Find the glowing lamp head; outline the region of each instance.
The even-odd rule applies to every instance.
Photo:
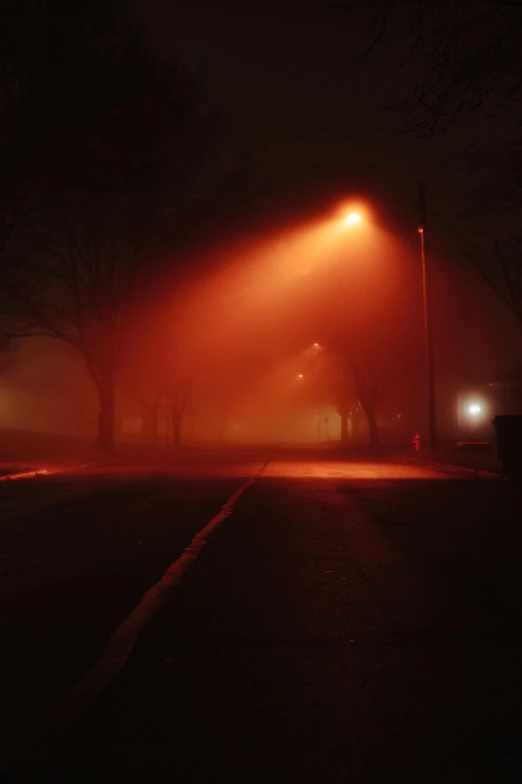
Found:
[[[468,406],[468,411],[471,417],[477,417],[481,414],[482,410],[482,406],[476,403],[473,403]]]
[[[355,212],[351,212],[343,219],[343,225],[347,227],[351,227],[357,225],[362,221],[362,217],[359,213]]]

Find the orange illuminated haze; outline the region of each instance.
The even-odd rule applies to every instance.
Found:
[[[413,332],[403,319],[409,307],[415,316],[417,289],[411,248],[378,226],[367,203],[359,199],[340,203],[308,220],[214,249],[194,262],[195,275],[186,274],[182,283],[175,273],[149,292],[146,300],[134,305],[126,335],[119,374],[117,439],[166,443],[175,431],[186,442],[311,442],[335,440],[340,437],[339,401],[352,394],[348,375],[340,381],[338,367],[347,363],[334,358],[347,350],[356,362],[371,357],[372,362],[387,361],[400,341],[403,352]],[[5,422],[37,429],[86,434],[95,432],[96,402],[81,363],[62,351],[57,366],[65,388],[85,385],[86,393],[60,397],[56,384],[49,396],[29,383],[25,397],[14,394],[1,411]]]
[[[174,358],[175,380],[192,387],[181,424],[185,439],[199,441],[220,439],[239,442],[259,441],[306,442],[337,439],[340,435],[340,419],[334,397],[321,373],[330,372],[324,361],[307,355],[309,348],[327,350],[350,325],[345,321],[349,302],[349,314],[366,332],[384,323],[388,308],[405,301],[393,300],[393,294],[399,285],[401,264],[389,263],[407,256],[403,245],[371,222],[371,211],[360,201],[341,204],[310,220],[219,250],[214,266],[204,277],[189,281],[170,301],[170,329],[164,330],[159,355]]]

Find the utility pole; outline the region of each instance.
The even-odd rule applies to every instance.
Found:
[[[426,234],[426,226],[427,222],[425,188],[424,183],[420,183],[418,187],[419,209],[419,224],[418,231],[420,239],[422,274],[423,304],[426,372],[428,415],[428,449],[433,452],[436,447],[436,414],[432,330],[431,332],[431,319],[426,252],[427,243]]]

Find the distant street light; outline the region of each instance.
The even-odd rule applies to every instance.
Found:
[[[488,412],[488,401],[479,397],[471,395],[466,401],[459,392],[457,404],[458,405],[457,414],[458,425],[468,424],[477,425],[486,419]]]
[[[301,373],[299,373],[297,377],[299,378],[297,379],[303,379],[304,377],[305,376]]]

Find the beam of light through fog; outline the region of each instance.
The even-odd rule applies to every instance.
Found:
[[[137,434],[159,395],[164,409],[166,384],[174,395],[190,392],[183,425],[185,437],[212,441],[226,425],[227,438],[245,441],[265,440],[308,441],[339,437],[339,421],[332,392],[327,382],[333,371],[317,360],[330,352],[334,333],[346,334],[353,323],[369,333],[420,298],[420,281],[413,248],[387,233],[372,220],[371,211],[362,203],[347,203],[307,221],[220,246],[192,260],[193,275],[180,282],[176,272],[162,280],[157,292],[141,297],[126,328],[119,371],[120,421]],[[12,396],[18,400],[16,411],[6,409],[6,418],[39,429],[72,432],[85,435],[94,431],[97,414],[97,399],[80,357],[69,362],[62,346],[59,361],[65,375],[76,384],[65,400],[58,394],[44,394],[31,382],[34,394],[24,403],[15,389]],[[362,220],[349,227],[343,221],[355,210]],[[70,412],[71,423],[64,420],[64,411]],[[31,375],[39,374],[32,363]]]
[[[335,421],[339,418],[326,391],[312,390],[307,367],[327,340],[333,325],[342,325],[348,294],[358,291],[349,308],[371,312],[365,323],[385,318],[386,307],[403,308],[406,304],[404,280],[412,250],[364,217],[352,230],[343,223],[350,211],[344,207],[318,219],[217,250],[213,266],[206,275],[188,282],[180,292],[173,286],[170,334],[163,349],[176,357],[178,372],[193,367],[199,392],[212,400],[205,404],[207,418],[211,418],[210,409],[222,406],[228,410],[237,436],[244,440],[260,440],[263,434],[275,441],[279,430],[282,440],[316,440],[316,417],[327,418],[331,432],[328,437],[338,438]],[[324,324],[326,334],[320,334],[318,324]],[[302,414],[301,426],[296,413],[299,409]],[[318,414],[321,404],[329,408]]]
[[[353,231],[347,231],[340,216],[336,215],[304,225],[292,227],[269,237],[261,237],[219,254],[217,270],[187,287],[182,296],[190,305],[186,320],[187,331],[193,343],[233,343],[242,329],[248,330],[271,318],[281,318],[283,327],[287,327],[293,316],[298,319],[302,314],[289,308],[293,304],[289,297],[305,279],[315,276],[319,279],[335,274],[342,286],[344,276],[355,275],[378,288],[386,283],[395,263],[394,257],[405,256],[404,248],[374,225],[356,226]]]

